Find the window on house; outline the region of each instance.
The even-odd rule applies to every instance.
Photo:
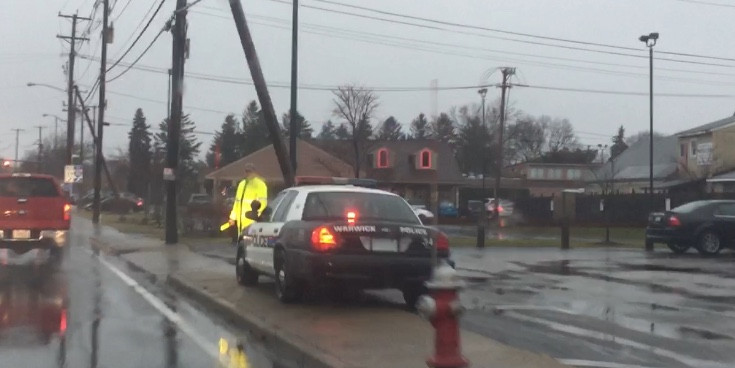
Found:
[[[696,145],[696,141],[691,141],[690,144],[691,152],[691,156],[696,156],[696,151],[697,147]]]
[[[552,179],[554,179],[558,180],[562,179],[562,170],[560,169],[551,169],[552,173]]]
[[[570,180],[579,180],[581,177],[581,170],[579,169],[568,169],[567,172],[567,179]]]
[[[687,149],[685,144],[681,144],[680,147],[680,157],[686,157]]]
[[[378,152],[377,167],[380,168],[387,168],[389,165],[389,160],[388,153],[387,149],[382,148]]]
[[[422,150],[420,153],[420,158],[419,167],[423,169],[427,169],[432,167],[431,156],[431,152],[428,150]]]
[[[544,169],[538,168],[531,168],[529,172],[529,178],[532,179],[543,179],[544,177]]]

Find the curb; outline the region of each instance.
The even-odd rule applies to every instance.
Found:
[[[230,303],[214,296],[174,275],[170,275],[163,281],[172,289],[188,297],[228,321],[250,333],[255,340],[267,347],[277,356],[295,361],[296,366],[306,368],[347,368],[352,366],[321,350],[316,346],[296,336],[288,336],[279,332],[279,327],[267,324],[255,316],[245,316],[239,313],[236,307]],[[140,267],[133,262],[126,259],[105,241],[95,236],[90,236],[89,241],[93,249],[116,257],[122,261],[131,269],[142,273],[152,281],[157,282],[156,275]]]
[[[318,368],[343,368],[354,367],[296,336],[290,336],[279,332],[278,326],[270,325],[255,316],[246,316],[239,313],[236,306],[209,293],[174,275],[167,277],[166,283],[175,290],[194,300],[218,314],[223,318],[232,322],[236,325],[247,330],[261,343],[276,352],[278,356],[284,356],[293,357],[299,367]]]

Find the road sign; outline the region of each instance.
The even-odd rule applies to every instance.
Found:
[[[83,165],[66,165],[64,171],[64,183],[81,183],[83,179]]]

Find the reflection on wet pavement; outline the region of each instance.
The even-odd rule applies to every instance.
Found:
[[[480,254],[475,250],[455,253],[459,269],[485,273],[487,280],[472,279],[462,297],[469,311],[464,321],[465,327],[515,346],[546,353],[565,361],[570,360],[585,366],[602,366],[612,363],[649,367],[731,367],[735,365],[735,279],[735,258],[728,253],[716,258],[702,258],[696,255],[672,256],[664,252],[647,255],[641,251],[594,249],[566,252],[541,249],[520,251],[508,249],[491,249]]]

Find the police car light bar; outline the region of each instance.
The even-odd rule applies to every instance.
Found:
[[[332,177],[310,176],[297,176],[295,179],[295,186],[308,185],[351,185],[365,187],[375,187],[377,184],[377,180],[371,179],[358,179],[354,178]]]

